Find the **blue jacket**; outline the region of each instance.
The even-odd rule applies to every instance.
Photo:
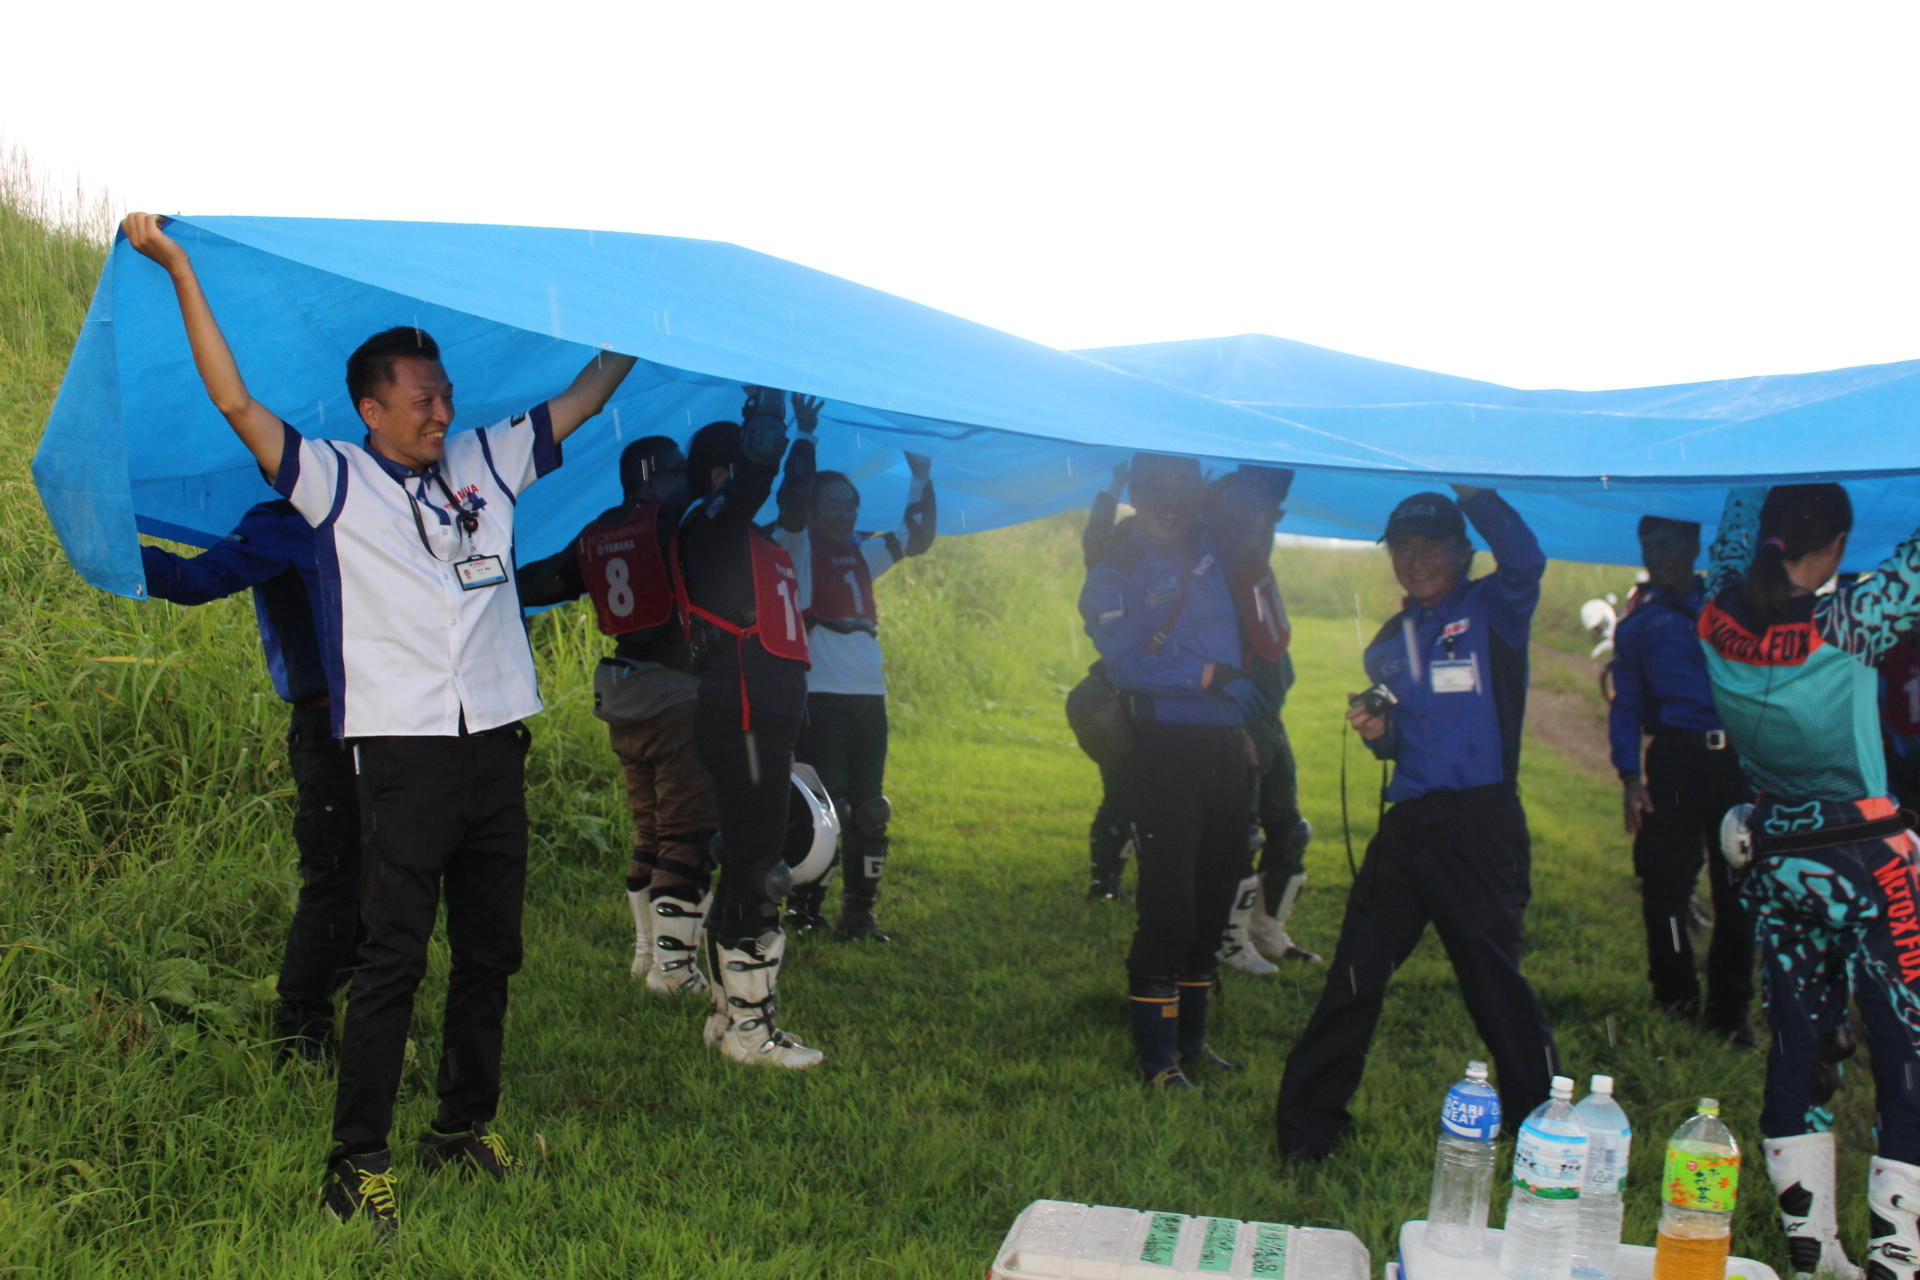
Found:
[[[287,702],[302,702],[327,695],[329,686],[314,620],[320,591],[313,528],[283,499],[253,506],[222,542],[196,556],[182,557],[149,545],[141,548],[149,595],[178,604],[197,605],[252,588],[262,647],[276,692]]]
[[[1242,714],[1234,702],[1222,693],[1202,688],[1207,665],[1240,665],[1241,643],[1233,599],[1223,566],[1202,525],[1188,547],[1166,555],[1130,529],[1088,577],[1078,602],[1086,630],[1100,653],[1106,676],[1120,691],[1149,698],[1154,722],[1226,727],[1242,723]],[[1181,597],[1184,579],[1186,599],[1163,647],[1150,653],[1149,642],[1166,624]]]
[[[1683,596],[1669,596],[1649,588],[1645,598],[1616,626],[1612,669],[1614,697],[1608,720],[1612,762],[1623,778],[1642,772],[1641,736],[1663,729],[1702,733],[1723,729],[1714,705],[1705,655],[1697,634],[1697,618],[1705,602],[1703,582],[1697,577]]]
[[[1384,626],[1364,655],[1370,680],[1388,685],[1400,702],[1388,713],[1388,732],[1369,745],[1376,755],[1396,762],[1386,798],[1396,803],[1427,795],[1513,782],[1517,776],[1528,676],[1527,646],[1546,561],[1538,543],[1519,515],[1493,491],[1483,490],[1460,502],[1462,512],[1484,538],[1498,563],[1495,572],[1460,585],[1430,608],[1410,602]]]

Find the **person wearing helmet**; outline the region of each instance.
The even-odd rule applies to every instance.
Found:
[[[843,838],[843,906],[835,937],[887,942],[874,913],[889,848],[890,802],[882,790],[888,737],[887,697],[873,581],[903,558],[924,554],[935,538],[935,499],[927,457],[906,453],[911,479],[906,508],[898,530],[876,536],[855,533],[861,495],[850,479],[839,471],[816,474],[809,520],[799,531],[777,529],[774,536],[793,558],[812,665],[808,675],[807,714],[796,753],[816,770],[834,801]],[[795,889],[787,918],[798,929],[823,926],[824,882]]]
[[[1138,841],[1137,925],[1126,962],[1136,1068],[1140,1079],[1158,1089],[1190,1089],[1189,1071],[1222,1063],[1207,1046],[1208,1014],[1217,950],[1244,860],[1255,755],[1243,722],[1269,708],[1266,697],[1241,668],[1241,640],[1223,552],[1200,517],[1204,484],[1195,459],[1142,454],[1133,460],[1129,493],[1136,513],[1125,535],[1088,576],[1078,602],[1087,632],[1098,649],[1103,672],[1126,706],[1135,744],[1116,770]]]
[[[1417,493],[1394,507],[1383,536],[1406,601],[1366,648],[1363,666],[1374,687],[1351,698],[1348,722],[1376,756],[1395,766],[1384,796],[1389,805],[1350,890],[1343,923],[1319,1002],[1289,1054],[1276,1109],[1276,1139],[1282,1156],[1314,1160],[1330,1154],[1352,1125],[1348,1105],[1358,1088],[1390,980],[1432,922],[1442,938],[1468,1012],[1496,1062],[1503,1113],[1523,1117],[1547,1097],[1558,1059],[1550,1028],[1521,969],[1522,921],[1530,895],[1530,836],[1516,783],[1528,678],[1527,645],[1547,559],[1518,513],[1493,491],[1457,485],[1458,503],[1439,493]],[[1483,535],[1497,562],[1494,572],[1473,580],[1467,520]]]
[[[1823,593],[1845,556],[1852,523],[1851,498],[1837,483],[1732,489],[1712,547],[1699,627],[1716,708],[1756,797],[1752,807],[1729,813],[1722,845],[1747,862],[1742,888],[1759,944],[1769,1048],[1760,1128],[1796,1275],[1858,1276],[1839,1242],[1835,1214],[1835,1141],[1826,1104],[1836,1083],[1829,1051],[1836,1032],[1844,1035],[1849,997],[1862,1011],[1870,1053],[1878,1121],[1867,1195],[1871,1229],[1866,1270],[1876,1280],[1914,1280],[1920,1271],[1920,888],[1914,837],[1888,788],[1876,703],[1877,665],[1920,620],[1920,530],[1909,536],[1875,571]]]
[[[624,881],[635,931],[630,973],[657,994],[698,993],[709,985],[698,964],[700,940],[710,898],[711,842],[720,825],[712,780],[694,745],[696,689],[685,630],[675,608],[669,558],[674,533],[688,504],[686,459],[674,439],[652,435],[626,445],[619,459],[622,502],[595,517],[561,552],[522,567],[519,577],[521,603],[536,608],[590,596],[600,631],[614,640],[613,654],[600,659],[594,675],[594,714],[607,723],[611,748],[621,764],[635,834]]]
[[[687,449],[690,504],[679,526],[673,563],[676,599],[686,624],[699,685],[694,728],[696,749],[712,778],[719,804],[720,832],[716,847],[720,875],[706,928],[714,1004],[703,1031],[706,1042],[732,1061],[804,1070],[825,1056],[777,1024],[775,998],[786,945],[779,909],[792,883],[784,850],[792,811],[794,746],[805,711],[809,646],[792,559],[755,520],[785,462],[777,524],[792,532],[803,526],[814,466],[814,432],[822,401],[796,394],[791,399],[799,435],[788,447],[782,392],[750,386],[741,421],[711,422],[694,434]]]
[[[1699,524],[1650,516],[1640,520],[1639,536],[1649,579],[1632,610],[1616,624],[1609,731],[1612,761],[1622,781],[1624,828],[1633,839],[1633,863],[1640,881],[1650,980],[1655,1003],[1677,1019],[1702,1022],[1711,1032],[1748,1048],[1754,1043],[1747,1017],[1753,990],[1751,925],[1724,859],[1711,856],[1723,813],[1749,796],[1714,703],[1696,627],[1704,599],[1704,583],[1693,571],[1700,549]],[[1706,1000],[1702,1006],[1690,935],[1691,899],[1704,859],[1716,917],[1707,962]]]

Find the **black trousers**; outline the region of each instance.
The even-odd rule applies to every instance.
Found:
[[[1655,1000],[1667,1008],[1690,1013],[1701,1006],[1689,929],[1689,905],[1704,858],[1716,920],[1707,957],[1705,1022],[1727,1031],[1745,1025],[1754,990],[1754,938],[1749,912],[1732,882],[1730,868],[1719,852],[1719,827],[1726,810],[1751,798],[1734,753],[1656,736],[1646,752],[1645,780],[1653,806],[1633,844],[1634,869],[1640,878],[1650,982]]]
[[[1257,817],[1265,842],[1259,869],[1266,882],[1266,910],[1270,912],[1276,908],[1286,880],[1305,870],[1305,848],[1294,843],[1291,838],[1300,818],[1296,761],[1284,728],[1277,729],[1261,753]]]
[[[862,805],[883,795],[889,729],[885,695],[808,694],[806,719],[796,750],[799,759],[813,767],[841,813],[843,850],[842,869],[845,893],[851,898],[871,902],[888,853],[888,836],[869,833],[855,817]]]
[[[436,1127],[451,1132],[494,1119],[500,1092],[500,1066],[509,977],[519,969],[528,830],[524,793],[524,760],[532,735],[518,723],[480,733],[455,737],[375,737],[354,741],[363,832],[362,912],[366,933],[348,1000],[334,1120],[336,1154],[366,1153],[386,1147],[403,1063],[415,991],[426,969],[428,944],[443,888],[451,966],[443,1018]]]
[[[1340,936],[1319,1003],[1289,1054],[1277,1107],[1278,1140],[1283,1154],[1318,1155],[1330,1149],[1352,1124],[1348,1105],[1358,1088],[1388,983],[1432,922],[1444,944],[1468,1012],[1495,1061],[1504,1115],[1522,1118],[1547,1097],[1558,1059],[1548,1024],[1520,970],[1522,919],[1530,894],[1530,839],[1518,794],[1505,786],[1423,797],[1388,809],[1350,892]]]
[[[720,837],[717,859],[721,872],[708,929],[716,938],[734,941],[755,937],[778,925],[778,897],[768,891],[766,873],[782,851],[792,800],[791,770],[800,717],[770,715],[755,707],[750,730],[742,731],[740,708],[703,695],[696,710],[695,739],[699,756],[711,775],[719,807]]]
[[[1117,879],[1123,871],[1122,856],[1132,828],[1121,793],[1118,770],[1102,767],[1100,771],[1102,790],[1101,800],[1089,828],[1090,871],[1094,879]]]
[[[360,939],[359,882],[361,871],[361,836],[358,801],[350,748],[331,734],[330,711],[326,706],[292,706],[287,741],[289,767],[296,786],[297,804],[293,827],[301,881],[278,980],[277,1031],[283,1037],[331,1039],[334,1018],[333,997],[350,978]]]
[[[1116,772],[1120,793],[1126,796],[1136,834],[1138,854],[1137,923],[1126,967],[1133,982],[1212,975],[1216,967],[1216,953],[1247,857],[1246,836],[1254,766],[1249,741],[1240,726],[1146,725],[1138,727],[1136,749]]]

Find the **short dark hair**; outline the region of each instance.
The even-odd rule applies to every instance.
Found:
[[[1652,535],[1663,533],[1680,536],[1696,543],[1700,540],[1701,527],[1698,522],[1679,520],[1647,514],[1640,519],[1637,529],[1638,538],[1643,541]]]
[[[360,401],[376,394],[379,388],[393,381],[393,361],[397,358],[408,357],[440,361],[440,350],[434,339],[424,331],[412,326],[398,326],[377,333],[366,339],[349,357],[346,368],[346,380],[351,404],[357,414]]]
[[[680,450],[676,441],[669,437],[656,435],[638,439],[625,446],[619,458],[619,477],[623,494],[630,497],[648,486],[661,461],[669,457],[679,458]]]
[[[844,472],[833,470],[823,470],[816,473],[814,480],[814,490],[817,495],[824,484],[837,482],[844,485],[853,493],[856,504],[860,503],[860,493],[858,488]]]
[[[1760,541],[1742,582],[1746,600],[1755,617],[1765,628],[1787,619],[1792,605],[1793,587],[1784,563],[1823,548],[1851,530],[1853,519],[1850,497],[1842,486],[1830,482],[1774,486],[1770,489],[1761,509],[1758,532]]]

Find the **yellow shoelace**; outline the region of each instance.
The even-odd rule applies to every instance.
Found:
[[[390,1171],[360,1171],[358,1193],[361,1201],[372,1206],[377,1216],[389,1217],[397,1215],[396,1186],[395,1175]]]
[[[511,1170],[519,1167],[519,1162],[507,1153],[501,1140],[491,1133],[477,1135],[478,1139],[492,1154],[504,1170]]]

